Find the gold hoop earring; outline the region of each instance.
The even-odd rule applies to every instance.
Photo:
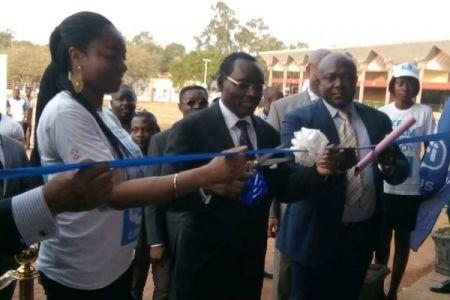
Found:
[[[81,92],[83,89],[83,82],[81,73],[81,66],[77,66],[77,69],[80,70],[80,72],[77,74],[71,74],[73,73],[69,72],[69,79],[71,82],[73,86],[74,91],[77,93],[81,93]]]

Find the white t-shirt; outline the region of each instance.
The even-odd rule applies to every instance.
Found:
[[[38,261],[38,265],[41,271],[51,279],[71,288],[87,290],[99,289],[107,286],[112,283],[129,268],[133,258],[137,239],[140,230],[142,215],[142,208],[115,210],[107,206],[103,206],[86,212],[72,213],[63,213],[56,216],[56,221],[60,232],[57,238],[45,241],[41,245]],[[37,136],[39,143],[39,151],[43,165],[49,165],[65,163],[72,163],[85,159],[96,161],[102,161],[115,159],[115,155],[112,147],[92,115],[66,92],[60,92],[48,103],[43,112],[38,125]],[[106,107],[97,113],[128,150],[133,157],[142,157],[140,149],[131,139],[130,135],[122,129],[118,120]],[[144,177],[146,170],[142,168],[128,168],[124,172],[128,179]]]
[[[9,99],[7,103],[8,108],[9,107],[12,119],[17,122],[23,122],[24,120],[25,112],[27,109],[27,105],[26,100],[22,99],[17,100],[15,99]]]
[[[411,117],[416,118],[416,123],[399,138],[407,138],[425,135],[433,133],[435,124],[434,118],[430,107],[416,103],[408,109],[404,110],[401,110],[396,107],[394,101],[388,105],[381,107],[380,110],[388,115],[392,122],[393,129],[394,128],[398,127],[401,122]],[[403,153],[409,161],[410,165],[410,174],[404,183],[395,186],[384,183],[384,192],[391,194],[402,195],[420,195],[420,184],[419,169],[421,160],[420,158],[420,154],[422,143],[413,143],[409,144],[403,144],[399,146]]]
[[[24,138],[24,132],[22,126],[17,122],[12,119],[12,118],[5,114],[1,114],[0,127],[0,134],[4,135],[19,141]]]

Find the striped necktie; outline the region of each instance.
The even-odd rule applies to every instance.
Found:
[[[364,192],[364,186],[363,179],[360,173],[357,177],[355,174],[355,167],[354,167],[346,171],[347,182],[347,186],[346,195],[347,204],[352,206],[359,202],[360,207],[365,207],[368,203],[367,197],[365,197]],[[337,115],[342,119],[342,123],[339,128],[338,132],[341,144],[341,147],[352,148],[357,147],[357,143],[356,134],[354,129],[351,123],[351,115],[349,112],[340,110]]]

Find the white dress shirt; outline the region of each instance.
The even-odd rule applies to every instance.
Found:
[[[244,119],[247,123],[247,130],[250,141],[253,147],[253,149],[257,149],[257,141],[256,134],[251,117],[250,115],[243,117],[245,118],[240,118],[227,108],[221,99],[219,102],[220,109],[223,116],[231,137],[235,146],[239,146],[240,130],[236,125],[237,122]]]
[[[312,102],[319,99],[321,97],[317,95],[309,88],[311,87],[308,87],[307,90],[309,96],[311,101]]]
[[[364,192],[368,199],[368,205],[364,207],[360,207],[359,205],[350,205],[346,203],[342,218],[342,222],[360,222],[369,219],[374,213],[376,205],[376,194],[374,176],[374,170],[372,164],[362,172],[362,176],[364,184]],[[356,134],[357,146],[367,146],[371,144],[366,127],[357,112],[353,103],[351,103],[348,108],[349,111],[352,117],[351,122]],[[338,109],[330,105],[325,100],[323,101],[333,120],[333,121],[338,132],[343,121],[338,114]],[[357,154],[359,160],[369,153],[370,150],[360,150]]]
[[[256,134],[251,117],[252,116],[245,116],[244,118],[240,118],[233,113],[232,111],[227,108],[221,98],[218,104],[224,119],[226,125],[228,129],[233,142],[234,146],[239,146],[239,140],[241,132],[239,128],[236,125],[237,122],[244,119],[247,123],[247,130],[250,141],[253,147],[253,149],[257,149],[257,139]],[[199,189],[202,200],[204,204],[209,204],[211,199],[211,194],[206,194],[203,188]]]
[[[58,233],[58,228],[54,219],[45,201],[42,189],[42,186],[16,196],[12,198],[12,211],[14,220],[17,228],[22,237],[22,243],[28,246],[46,239],[56,237]]]

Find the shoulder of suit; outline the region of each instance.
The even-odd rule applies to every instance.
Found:
[[[369,113],[374,114],[378,116],[383,116],[386,114],[381,111],[377,109],[366,105],[358,102],[356,101],[354,101],[354,104],[357,109],[362,110]]]
[[[3,146],[7,145],[9,147],[15,148],[16,152],[17,151],[25,152],[24,147],[22,143],[16,140],[5,135],[0,135],[1,141]]]

